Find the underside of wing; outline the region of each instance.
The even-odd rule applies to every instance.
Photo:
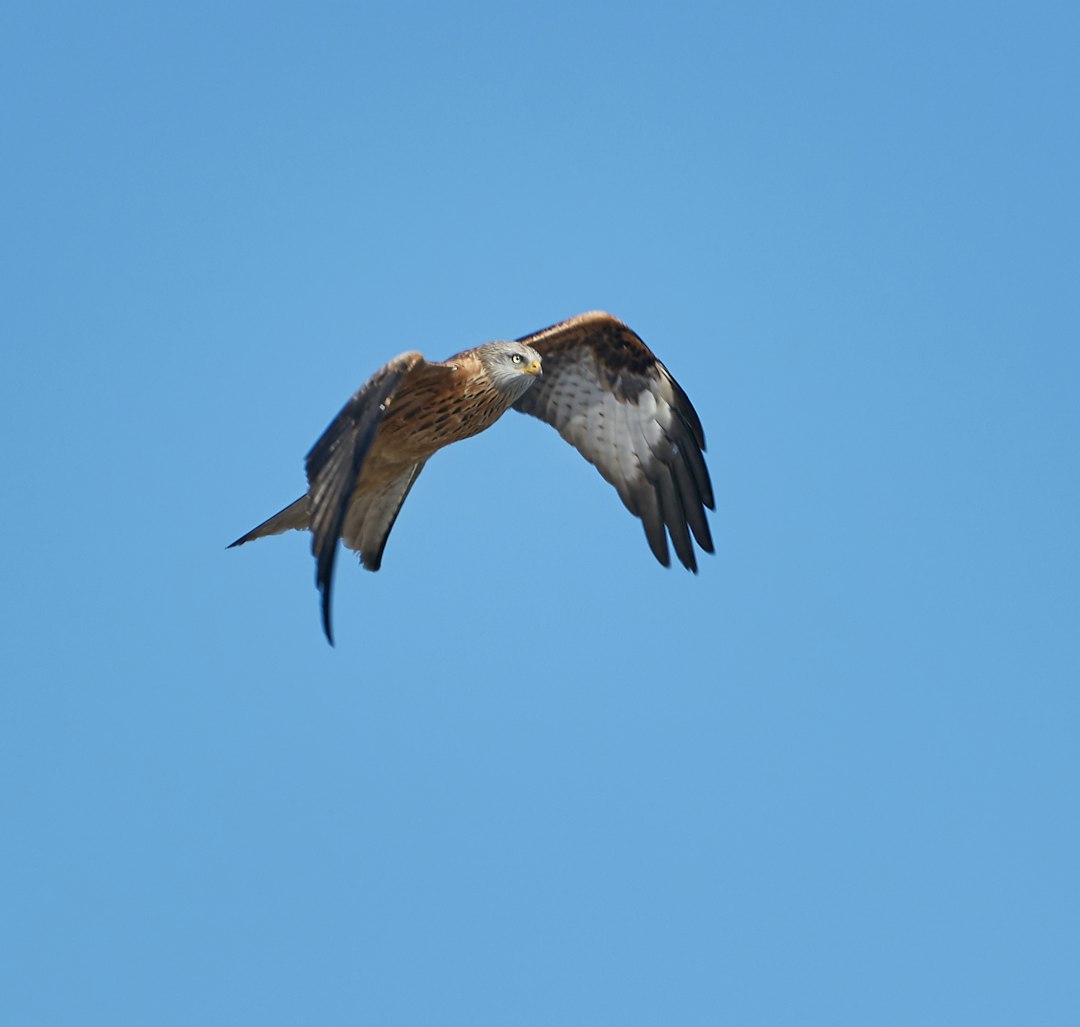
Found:
[[[704,458],[705,441],[700,419],[685,392],[646,345],[630,328],[610,315],[594,311],[522,338],[542,355],[544,377],[515,404],[516,409],[552,424],[616,489],[627,508],[642,520],[649,545],[660,564],[670,566],[668,536],[682,565],[696,573],[697,563],[691,534],[703,551],[714,552],[705,510],[714,508],[714,496]]]

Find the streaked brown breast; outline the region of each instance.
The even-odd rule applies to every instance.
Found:
[[[425,459],[442,447],[472,436],[491,426],[509,407],[506,397],[494,388],[478,358],[467,354],[454,359],[453,365],[429,365],[409,380],[392,399],[372,449],[372,461],[409,464]]]

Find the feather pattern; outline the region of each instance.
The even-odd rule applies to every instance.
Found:
[[[695,573],[697,565],[691,534],[705,553],[714,551],[705,511],[716,506],[704,457],[705,441],[700,419],[685,392],[635,332],[611,315],[592,311],[520,339],[534,348],[543,357],[544,377],[515,403],[515,409],[551,424],[615,488],[626,507],[642,521],[650,548],[661,565],[670,565],[669,538],[681,563]]]

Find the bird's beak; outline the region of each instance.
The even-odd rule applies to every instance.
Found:
[[[543,372],[540,360],[534,360],[529,365],[524,368],[524,372],[530,375],[538,377],[542,376]]]

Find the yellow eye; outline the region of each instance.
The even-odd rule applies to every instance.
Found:
[[[520,354],[516,353],[512,355],[512,361],[516,364],[520,364],[524,358]]]

